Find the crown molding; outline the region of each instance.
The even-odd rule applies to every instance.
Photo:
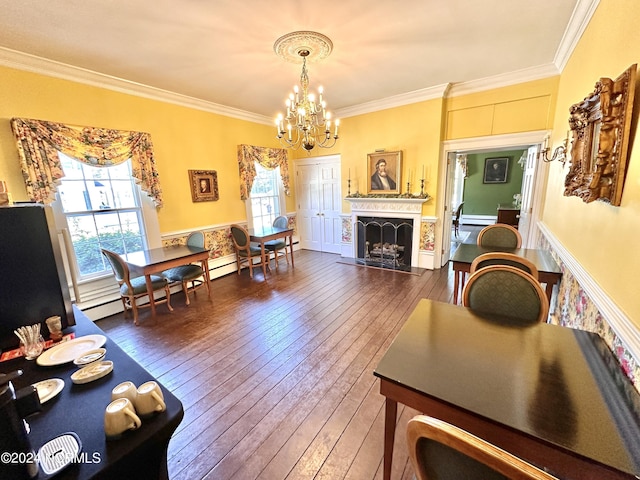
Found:
[[[274,122],[271,118],[253,113],[179,94],[161,89],[88,70],[2,47],[0,47],[0,65],[7,67],[80,83],[153,100],[161,101],[185,107],[204,111],[247,121],[269,125]]]
[[[553,62],[559,72],[562,72],[572,53],[585,30],[599,4],[600,0],[578,0],[560,43]]]
[[[554,76],[559,75],[560,71],[552,64],[547,64],[528,68],[493,76],[483,78],[466,82],[452,84],[447,96],[452,97],[485,91],[491,89],[509,86],[530,81],[538,80]]]
[[[428,100],[441,98],[445,97],[450,87],[450,84],[444,84],[422,89],[377,100],[364,103],[350,107],[341,108],[336,110],[334,114],[336,118],[344,118],[378,111]]]

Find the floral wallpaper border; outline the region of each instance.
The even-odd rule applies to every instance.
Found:
[[[613,330],[591,299],[580,285],[575,277],[562,261],[547,240],[543,236],[540,248],[548,250],[559,264],[563,273],[562,279],[557,289],[557,295],[555,303],[552,307],[552,311],[549,322],[554,324],[587,331],[598,334],[605,342],[617,358],[621,368],[632,383],[637,391],[640,392],[640,366]]]

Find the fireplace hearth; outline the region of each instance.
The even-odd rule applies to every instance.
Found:
[[[412,219],[394,218],[371,217],[359,216],[357,220],[357,260],[368,265],[400,270],[411,270],[412,239],[413,233],[413,223]]]
[[[389,269],[420,275],[425,269],[419,267],[422,256],[420,252],[420,239],[422,214],[422,205],[429,199],[390,197],[353,197],[344,199],[351,203],[351,226],[348,236],[342,238],[349,238],[349,246],[343,250],[342,257],[348,257],[350,263],[378,268]]]

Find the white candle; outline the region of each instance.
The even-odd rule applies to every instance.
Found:
[[[426,178],[425,177],[424,172],[425,172],[425,168],[423,164],[422,169],[422,179]]]

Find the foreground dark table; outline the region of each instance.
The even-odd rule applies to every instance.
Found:
[[[75,313],[77,326],[65,329],[64,334],[75,332],[76,338],[90,334],[100,334],[107,336],[105,359],[115,362],[113,371],[101,379],[82,385],[73,384],[70,377],[78,368],[72,363],[49,367],[38,366],[35,360],[27,361],[21,358],[0,363],[0,372],[7,373],[16,369],[23,369],[24,375],[13,382],[16,389],[50,378],[62,378],[65,383],[64,389],[54,398],[43,404],[42,411],[26,417],[31,429],[29,437],[32,446],[36,452],[44,443],[61,434],[71,431],[78,435],[82,443],[83,463],[71,465],[54,478],[59,479],[123,479],[127,478],[144,479],[167,478],[166,452],[171,436],[181,421],[184,413],[181,402],[161,385],[167,410],[148,419],[142,419],[142,425],[138,430],[125,433],[122,439],[107,441],[104,432],[104,411],[109,402],[112,388],[121,382],[129,380],[138,386],[155,378],[124,352],[88,318],[76,308]]]
[[[454,304],[457,304],[461,293],[465,283],[465,275],[469,273],[472,262],[481,254],[492,252],[508,252],[525,258],[532,262],[537,268],[539,273],[538,278],[540,282],[546,284],[546,290],[547,298],[551,301],[553,290],[553,285],[560,282],[562,275],[562,271],[560,267],[549,252],[545,250],[520,248],[516,249],[510,249],[495,247],[484,247],[474,244],[460,244],[456,249],[451,259],[454,272]]]
[[[380,380],[380,392],[386,397],[385,428],[384,479],[390,478],[398,402],[431,416],[447,421],[499,446],[560,478],[577,480],[634,479],[640,472],[640,396],[621,370],[614,356],[600,337],[591,333],[548,324],[538,324],[527,328],[501,325],[474,313],[464,307],[423,299],[419,303],[378,365],[374,373]]]

